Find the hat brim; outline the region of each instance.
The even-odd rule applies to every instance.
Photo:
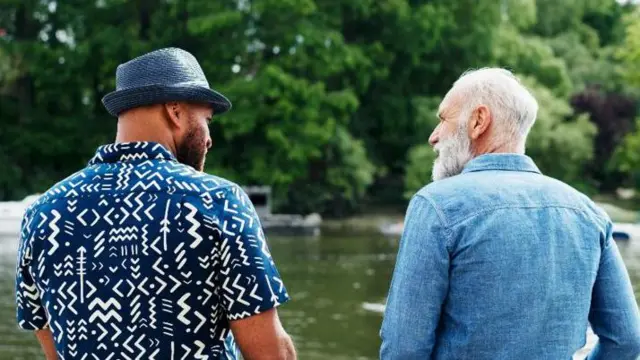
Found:
[[[213,108],[214,114],[221,114],[228,111],[231,107],[231,102],[223,95],[211,89],[205,87],[194,85],[167,86],[161,85],[148,85],[146,86],[119,90],[109,93],[103,97],[102,102],[109,113],[114,116],[118,116],[122,112],[129,109],[137,107],[174,101],[182,101],[206,103],[211,104]]]

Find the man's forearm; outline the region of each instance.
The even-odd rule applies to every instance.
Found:
[[[246,360],[297,360],[297,356],[293,342],[289,335],[284,333],[279,336],[279,339],[277,349],[270,351],[262,351],[254,352],[251,354],[245,354],[243,351],[243,358]]]
[[[297,356],[293,342],[290,336],[288,335],[287,334],[283,340],[283,347],[285,350],[283,355],[283,359],[288,360],[296,360]]]
[[[610,341],[599,341],[591,352],[586,358],[586,360],[603,360],[614,359],[627,360],[625,359],[634,360],[640,358],[640,339],[629,339],[629,341],[625,343],[614,343]]]
[[[51,330],[47,328],[45,329],[35,331],[35,334],[43,350],[46,360],[57,360],[57,356],[54,339]]]
[[[640,314],[628,274],[615,242],[609,237],[607,246],[603,250],[601,261],[593,290],[591,307],[589,319],[595,334],[599,337],[599,341],[587,359],[596,360],[614,359],[619,360],[636,360],[640,355]]]

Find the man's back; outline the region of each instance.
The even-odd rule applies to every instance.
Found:
[[[417,215],[408,219],[398,264],[382,334],[394,337],[398,326],[408,329],[403,340],[410,352],[394,345],[383,346],[382,358],[417,359],[415,348],[422,349],[434,359],[568,359],[584,345],[589,315],[595,329],[607,331],[613,326],[628,326],[623,333],[640,336],[637,309],[626,273],[611,272],[621,278],[597,278],[602,268],[620,264],[605,264],[617,250],[610,236],[610,221],[589,199],[563,183],[541,175],[531,160],[521,155],[483,155],[471,161],[461,175],[433,183],[421,190],[413,200],[409,211]],[[620,291],[604,298],[598,292],[606,289]],[[400,299],[419,299],[414,307]],[[630,341],[632,346],[637,346],[637,338],[612,340]],[[419,310],[412,314],[402,307]]]
[[[104,146],[100,149],[88,167],[55,186],[28,210],[23,224],[17,280],[18,322],[25,329],[43,329],[48,318],[60,357],[91,359],[148,359],[217,358],[226,353],[233,358],[235,350],[229,331],[229,322],[268,310],[288,300],[288,296],[269,253],[257,215],[246,195],[234,183],[198,172],[177,162],[172,154],[159,144],[138,142]]]

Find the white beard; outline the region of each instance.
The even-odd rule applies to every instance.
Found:
[[[470,139],[466,133],[464,128],[458,128],[455,134],[450,136],[446,139],[439,142],[434,148],[438,155],[434,163],[432,171],[432,179],[436,181],[460,174],[468,162],[473,159],[473,154],[471,148],[471,143]]]

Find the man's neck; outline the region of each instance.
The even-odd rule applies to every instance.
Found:
[[[162,145],[175,156],[177,155],[177,148],[174,140],[167,131],[162,131],[162,126],[150,116],[130,116],[134,114],[129,114],[129,116],[125,118],[119,118],[117,126],[117,131],[115,141],[116,143],[135,142],[154,142]]]
[[[175,156],[176,154],[176,150],[175,143],[171,141],[157,137],[149,136],[139,136],[123,135],[119,132],[116,136],[115,143],[143,142],[152,142],[157,143],[163,146],[168,150]]]
[[[475,144],[473,150],[474,156],[479,156],[485,154],[489,154],[493,153],[500,154],[498,153],[524,154],[523,150],[518,146],[511,143],[485,142]]]

